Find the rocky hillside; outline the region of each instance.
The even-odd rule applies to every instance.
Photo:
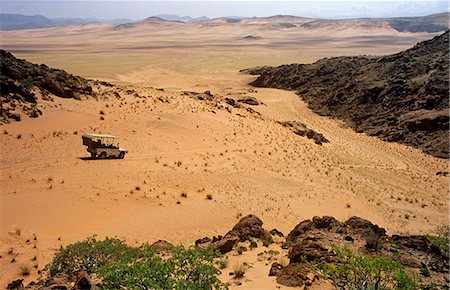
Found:
[[[270,266],[270,270],[265,275],[276,276],[277,283],[292,287],[318,286],[322,282],[330,283],[328,289],[446,289],[449,279],[448,236],[413,236],[387,235],[385,230],[367,220],[353,216],[343,223],[330,216],[317,217],[299,222],[286,237],[276,229],[269,231],[263,227],[263,222],[256,215],[246,215],[225,236],[207,237],[197,240],[194,247],[187,249],[176,247],[165,241],[157,241],[151,245],[145,244],[139,247],[131,247],[117,239],[108,239],[101,241],[91,238],[60,249],[40,280],[27,285],[27,289],[133,289],[138,288],[157,289],[226,289],[230,286],[239,285],[245,282],[246,264],[239,268],[234,267],[228,276],[234,276],[232,282],[219,281],[215,276],[222,271],[227,271],[228,256],[234,252],[241,256],[243,252],[256,250],[260,252],[258,261]],[[286,256],[284,263],[280,257],[275,261],[271,258],[265,259],[264,255],[277,252],[274,247],[285,250]],[[24,289],[23,279],[11,281],[6,289]],[[265,248],[271,246],[272,250],[261,252],[261,248]]]
[[[43,64],[39,65],[33,64],[25,60],[17,59],[10,53],[0,49],[0,100],[1,104],[0,111],[0,122],[7,122],[11,120],[21,121],[21,112],[31,117],[37,117],[42,114],[37,105],[39,96],[43,99],[51,100],[53,96],[65,98],[78,98],[82,95],[93,95],[93,90],[88,80],[78,76],[74,76],[62,70],[50,68]]]
[[[258,87],[269,87],[298,90],[299,95],[305,100],[314,111],[322,115],[335,117],[343,120],[355,130],[390,141],[398,142],[418,148],[431,155],[442,158],[449,158],[449,142],[448,138],[449,118],[448,112],[449,74],[449,31],[432,39],[418,44],[412,48],[396,54],[382,57],[361,56],[328,58],[322,59],[312,64],[294,64],[275,67],[260,67],[242,71],[260,76],[251,85]]]

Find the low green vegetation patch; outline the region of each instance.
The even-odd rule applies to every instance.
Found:
[[[159,255],[157,251],[151,248],[147,243],[137,247],[127,246],[123,241],[113,238],[108,238],[104,240],[98,240],[93,236],[84,241],[75,243],[59,250],[52,263],[46,267],[51,277],[59,273],[71,275],[83,269],[90,274],[96,274],[102,281],[100,288],[105,289],[224,289],[228,288],[217,277],[219,271],[216,267],[215,259],[221,256],[217,253],[212,251],[193,248],[185,248],[181,246],[168,248],[168,254],[164,256]]]
[[[331,280],[343,289],[418,289],[419,285],[417,283],[416,278],[412,273],[408,273],[402,265],[396,262],[392,261],[380,256],[366,256],[357,254],[348,249],[335,247],[333,249],[336,255],[336,263],[322,263],[315,265],[316,269],[326,278]]]

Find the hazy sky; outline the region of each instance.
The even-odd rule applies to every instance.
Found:
[[[127,0],[117,1],[101,1],[97,0],[73,1],[60,0],[48,1],[10,1],[0,0],[0,12],[30,15],[40,14],[52,18],[64,17],[79,18],[96,18],[109,19],[126,18],[135,20],[161,14],[172,14],[195,17],[206,16],[211,18],[226,16],[243,16],[247,17],[260,16],[269,16],[281,14],[320,18],[345,18],[378,17],[420,16],[449,11],[448,1],[349,1],[234,1],[131,1]]]

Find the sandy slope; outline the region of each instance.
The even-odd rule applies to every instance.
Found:
[[[301,41],[290,34],[270,34],[275,38],[285,38],[287,44],[237,46],[231,50],[221,41],[213,48],[202,47],[193,49],[187,45],[162,49],[131,49],[129,54],[120,54],[120,47],[145,40],[152,45],[169,42],[167,29],[150,33],[141,27],[116,43],[115,38],[121,35],[107,27],[89,26],[74,29],[63,37],[58,29],[0,34],[10,48],[30,49],[27,58],[66,68],[71,72],[111,79],[123,86],[122,99],[90,100],[79,101],[62,99],[46,103],[43,117],[6,125],[1,128],[0,223],[0,287],[19,275],[20,265],[36,265],[41,270],[58,247],[92,235],[121,237],[131,244],[162,239],[177,243],[191,243],[198,238],[226,233],[242,214],[253,213],[260,217],[268,229],[276,228],[287,234],[299,221],[317,215],[331,215],[343,220],[356,214],[381,225],[391,233],[423,233],[433,231],[439,224],[448,224],[448,179],[434,175],[438,171],[447,171],[448,163],[402,145],[387,143],[352,131],[338,121],[316,115],[292,92],[270,89],[253,90],[246,85],[252,77],[239,74],[236,70],[252,65],[314,60],[320,55],[351,54],[358,51],[382,53],[401,50],[410,43],[430,35],[400,34],[379,30],[385,40],[396,39],[395,44],[374,43],[362,48],[347,48],[356,44],[341,31],[339,43],[346,43],[345,47],[328,42],[328,48],[320,44],[325,35],[317,34],[308,43],[310,50],[294,51],[292,41]],[[81,133],[94,131],[115,134],[121,137],[120,144],[131,152],[122,160],[84,160],[88,155],[81,143]],[[231,113],[214,102],[201,101],[182,95],[181,90],[210,91],[218,98],[248,95],[255,97],[264,104],[252,108],[262,115],[230,107]],[[308,139],[297,136],[276,122],[285,120],[298,120],[327,137],[331,143],[319,146]],[[258,273],[267,272],[269,266],[260,261],[247,274],[249,281],[245,281],[248,288],[274,288],[273,278],[258,280]],[[215,39],[210,33],[191,41],[204,44]],[[181,31],[172,29],[174,42],[180,44]],[[83,46],[74,48],[74,44],[82,38],[90,40]],[[253,261],[257,252],[251,252],[241,258]],[[52,45],[70,50],[54,54]],[[222,29],[224,36],[237,35],[226,27]],[[139,93],[140,97],[124,92],[127,88]],[[100,120],[100,110],[105,112],[104,121]],[[207,194],[212,194],[213,200],[206,199]],[[165,87],[163,92],[152,87]],[[37,275],[33,268],[31,279]]]

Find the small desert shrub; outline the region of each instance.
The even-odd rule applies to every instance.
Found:
[[[187,198],[187,193],[186,192],[182,192],[181,195],[181,197],[186,198]]]
[[[245,251],[247,251],[247,248],[246,247],[241,245],[237,245],[235,248],[235,251],[240,255]]]
[[[267,247],[274,242],[270,239],[265,237],[264,237],[261,239],[263,246]]]
[[[210,200],[214,199],[213,198],[212,194],[207,194],[206,197],[206,199]]]
[[[21,139],[22,137],[21,133],[20,135],[19,133],[16,137],[17,139]]]
[[[450,236],[437,236],[427,235],[428,240],[434,245],[438,247],[441,251],[448,254],[449,252]]]
[[[325,278],[333,281],[344,289],[416,289],[417,286],[412,276],[405,271],[404,267],[400,264],[379,256],[365,256],[359,255],[346,248],[342,249],[335,246],[333,249],[336,255],[336,259],[335,263],[322,263],[315,266]]]
[[[33,87],[33,83],[31,79],[27,78],[29,79],[23,79],[19,81],[21,85],[28,89],[31,89]]]
[[[20,271],[22,276],[27,276],[29,275],[31,270],[29,266],[27,265],[21,265],[20,267]]]
[[[218,265],[219,269],[224,269],[228,266],[229,262],[227,259],[219,259],[221,260],[217,260],[216,263]]]
[[[238,278],[242,278],[245,275],[246,271],[246,266],[241,262],[237,262],[233,264],[233,273],[234,277]]]

